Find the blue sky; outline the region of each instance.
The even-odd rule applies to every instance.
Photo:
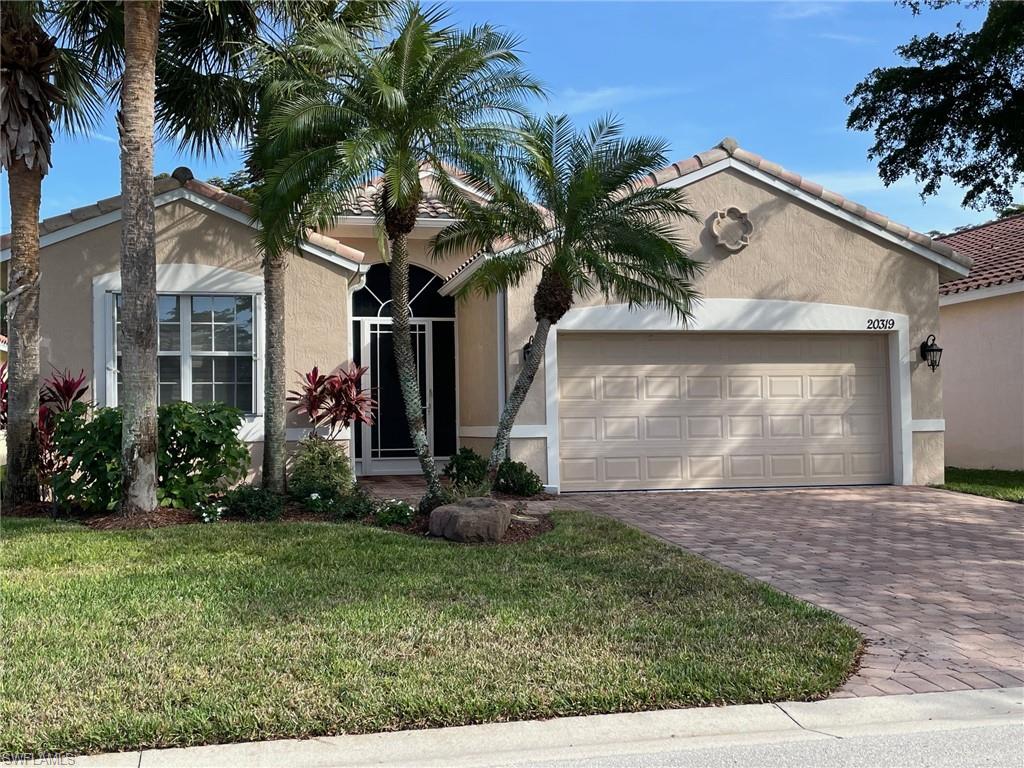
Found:
[[[582,125],[609,111],[621,116],[629,133],[661,135],[671,142],[673,160],[710,148],[725,136],[737,137],[740,145],[918,230],[946,229],[990,219],[993,214],[960,209],[961,192],[951,185],[923,204],[912,178],[885,189],[866,155],[871,135],[846,131],[844,97],[872,68],[897,62],[892,49],[915,34],[948,30],[961,20],[969,30],[978,26],[985,10],[956,7],[914,15],[890,2],[793,2],[765,3],[727,2],[458,2],[451,5],[456,21],[467,24],[488,20],[522,36],[526,63],[551,92],[549,102],[538,109],[569,113]],[[119,192],[118,146],[112,118],[88,138],[59,137],[53,151],[54,166],[44,181],[42,216],[53,215]],[[237,150],[211,160],[178,153],[172,145],[159,145],[156,158],[157,173],[188,164],[199,178],[229,173],[240,165]],[[0,228],[9,230],[9,210],[5,180]]]

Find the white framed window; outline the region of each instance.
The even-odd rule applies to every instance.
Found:
[[[260,326],[261,295],[252,293],[201,293],[179,294],[160,293],[157,298],[158,342],[158,402],[162,404],[181,400],[194,403],[223,402],[238,408],[248,415],[257,413],[260,402],[258,382],[261,371],[258,338]],[[115,384],[108,398],[109,405],[118,405],[121,391],[121,346],[120,293],[112,291],[109,303],[111,308],[112,340],[108,369],[114,373]]]

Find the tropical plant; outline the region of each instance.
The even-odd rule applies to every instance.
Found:
[[[58,415],[71,411],[77,403],[82,402],[88,389],[87,376],[83,370],[76,376],[71,374],[68,368],[62,371],[54,368],[51,374],[44,381],[39,393],[38,442],[39,457],[37,467],[38,482],[43,496],[47,498],[53,476],[66,468],[69,459],[54,445],[54,434]]]
[[[4,362],[0,364],[0,431],[6,432],[7,426],[8,390],[8,370],[7,363]]]
[[[34,1],[0,3],[0,166],[7,171],[11,212],[11,255],[7,286],[0,286],[0,305],[6,312],[9,342],[8,467],[4,489],[4,504],[11,505],[39,499],[36,465],[38,459],[39,321],[39,214],[42,180],[50,166],[54,124],[70,131],[85,130],[100,117],[101,96],[94,85],[94,73],[90,62],[77,47],[61,45],[45,28],[47,16],[45,4]]]
[[[325,425],[333,438],[341,428],[356,423],[372,425],[377,404],[367,391],[362,388],[362,379],[368,369],[364,367],[341,368],[335,372],[327,375],[322,374],[315,365],[311,371],[301,375],[299,389],[289,391],[288,401],[294,403],[290,411],[304,415],[310,420],[312,435]]]
[[[375,512],[375,516],[377,524],[384,527],[409,525],[415,517],[416,509],[410,503],[397,499],[387,499],[379,503]]]
[[[512,122],[524,112],[523,101],[541,92],[539,86],[522,68],[517,50],[518,40],[486,24],[462,31],[446,26],[446,11],[410,4],[401,11],[387,37],[364,46],[338,25],[313,23],[291,52],[313,72],[327,73],[315,87],[290,99],[279,100],[270,114],[259,164],[267,170],[259,201],[263,248],[269,257],[286,251],[305,230],[330,227],[338,211],[350,205],[353,190],[377,179],[383,190],[376,200],[378,231],[390,264],[394,353],[411,440],[428,486],[421,505],[428,509],[441,498],[440,479],[429,448],[409,324],[409,235],[416,226],[425,175],[431,176],[444,197],[460,195],[451,177],[451,164],[471,168],[498,165],[518,138]]]
[[[247,448],[237,435],[242,419],[241,411],[221,403],[197,404],[175,402],[159,406],[158,500],[162,506],[191,507],[242,478],[252,462]],[[119,505],[121,482],[122,415],[119,408],[91,408],[78,401],[68,411],[55,414],[54,447],[65,459],[51,481],[55,501],[67,508],[76,507],[88,512],[111,511]]]
[[[488,475],[493,481],[508,450],[510,431],[544,357],[549,331],[578,300],[598,295],[633,306],[651,306],[669,311],[685,324],[699,295],[693,283],[702,265],[688,257],[686,244],[679,232],[679,220],[696,220],[682,188],[658,187],[649,182],[649,174],[667,165],[666,142],[652,138],[623,138],[621,124],[610,118],[599,120],[586,131],[576,131],[567,116],[550,116],[527,119],[523,127],[525,150],[520,177],[496,177],[490,182],[494,191],[489,201],[478,202],[466,197],[453,201],[460,220],[441,231],[432,243],[436,258],[481,248],[480,264],[462,291],[491,295],[526,284],[535,285],[533,303],[536,326],[523,364],[500,417],[496,438],[488,463]],[[540,206],[529,199],[518,178],[523,179]]]

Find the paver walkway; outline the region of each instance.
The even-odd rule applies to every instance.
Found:
[[[1024,674],[1024,505],[918,487],[840,488],[666,493],[566,494],[545,505],[603,513],[846,617],[869,642],[859,672],[835,695],[839,697],[1021,686]]]

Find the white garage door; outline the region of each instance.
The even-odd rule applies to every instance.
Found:
[[[891,483],[892,479],[886,337],[866,334],[610,334],[564,333],[558,339],[560,464],[562,490],[637,489]]]

